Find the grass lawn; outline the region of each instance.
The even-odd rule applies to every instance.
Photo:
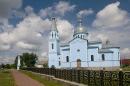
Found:
[[[16,86],[14,83],[14,81],[9,70],[1,70],[0,68],[0,86]]]
[[[27,71],[22,71],[23,73],[27,75],[33,79],[34,79],[40,82],[41,83],[42,83],[46,86],[64,86],[61,84],[56,82],[51,80],[52,81],[47,80],[39,75],[40,74],[35,74],[31,72]]]
[[[122,68],[124,72],[125,71],[130,71],[130,66]]]

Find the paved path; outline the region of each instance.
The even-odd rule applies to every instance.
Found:
[[[15,82],[17,86],[45,86],[43,85],[37,81],[31,78],[24,74],[19,71],[15,70],[12,70],[12,74],[14,78]]]

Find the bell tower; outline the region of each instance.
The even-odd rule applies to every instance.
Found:
[[[59,59],[58,55],[60,54],[60,50],[59,41],[59,34],[57,29],[56,20],[54,17],[51,19],[52,23],[52,27],[49,37],[49,58],[48,62],[49,60],[48,64],[49,62],[49,67],[55,66],[53,67],[58,67],[59,65],[58,66]]]

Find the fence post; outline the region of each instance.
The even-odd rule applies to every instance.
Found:
[[[54,75],[56,78],[56,69],[54,69]]]
[[[90,70],[88,70],[88,78],[87,76],[88,81],[88,85],[90,85]]]
[[[100,86],[104,86],[104,71],[102,69],[100,72]]]
[[[119,86],[123,86],[123,72],[121,71],[119,71]]]
[[[85,70],[82,70],[82,83],[86,82],[85,81],[84,78],[85,80],[84,71]]]
[[[72,82],[72,69],[68,71],[70,71],[70,79]]]
[[[80,70],[77,70],[78,74],[77,78],[78,76],[78,83],[80,83]]]

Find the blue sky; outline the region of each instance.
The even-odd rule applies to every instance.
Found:
[[[66,42],[70,40],[77,25],[77,17],[81,17],[83,21],[83,24],[86,28],[89,34],[88,38],[90,41],[101,40],[104,44],[106,40],[110,40],[111,45],[121,46],[121,57],[130,58],[130,37],[129,39],[130,33],[130,8],[129,3],[130,5],[130,0],[76,0],[1,0],[0,3],[0,63],[4,62],[8,63],[9,62],[13,62],[15,56],[24,52],[34,52],[38,54],[40,58],[47,57],[48,47],[48,40],[49,32],[51,29],[51,20],[50,22],[51,17],[55,16],[57,19],[57,25],[62,42]]]
[[[98,12],[106,6],[117,1],[121,2],[120,3],[120,6],[119,7],[124,10],[128,10],[126,11],[130,12],[130,7],[128,7],[130,2],[130,0],[124,0],[126,1],[120,0],[99,0],[101,1],[93,0],[81,0],[83,1],[77,0],[36,0],[38,1],[34,0],[29,1],[31,0],[24,0],[22,1],[22,5],[20,9],[20,10],[24,11],[24,9],[28,6],[34,7],[33,8],[35,13],[37,13],[42,9],[44,9],[57,3],[60,1],[64,1],[69,3],[72,4],[76,5],[76,7],[74,11],[75,12],[73,12],[70,14],[69,12],[68,16],[64,16],[64,18],[65,18],[73,22],[74,22],[74,21],[76,17],[77,16],[72,16],[72,15],[76,15],[76,12],[77,14],[80,10],[89,9],[93,9],[95,13],[92,15],[90,16],[92,17],[88,17],[87,21],[89,25],[92,21],[93,21],[97,12]],[[17,18],[15,22],[13,18],[12,21],[10,23],[16,24],[17,22]]]

